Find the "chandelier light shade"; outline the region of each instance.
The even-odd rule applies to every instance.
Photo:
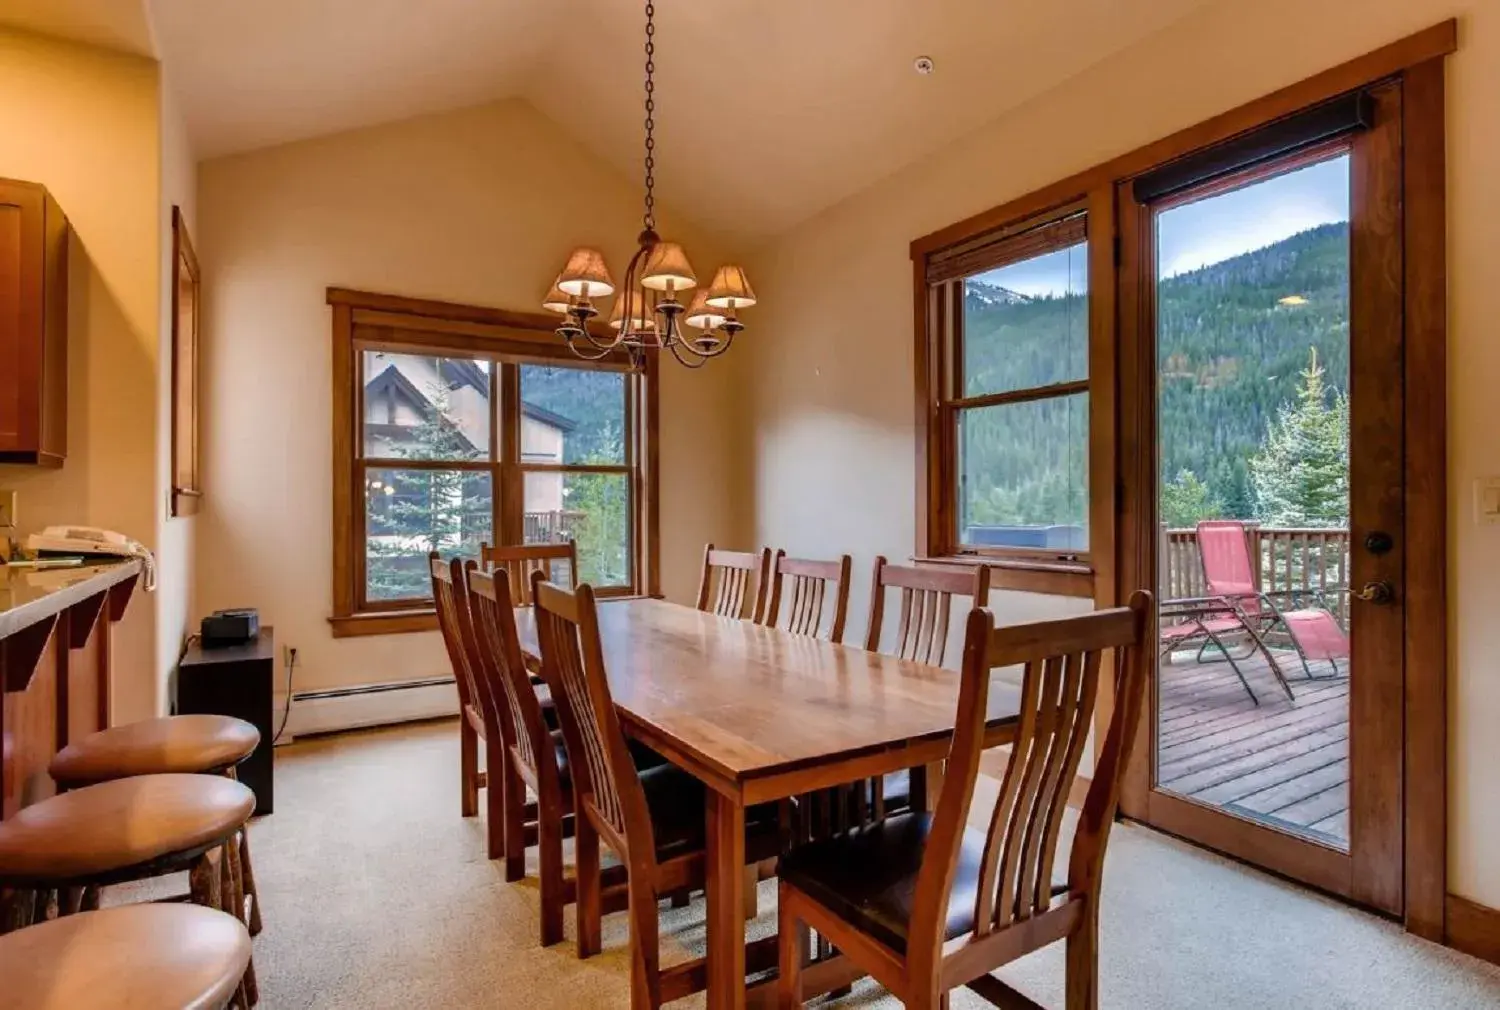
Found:
[[[576,248],[570,255],[556,283],[556,287],[565,294],[577,298],[606,297],[614,292],[615,286],[602,253],[594,248]]]
[[[641,286],[652,290],[670,292],[691,289],[697,285],[697,278],[684,250],[678,243],[662,241],[655,246],[646,261],[641,280]]]
[[[684,322],[688,325],[699,329],[710,330],[715,329],[724,323],[727,317],[724,311],[707,305],[708,290],[699,287],[684,317]]]
[[[555,282],[542,302],[543,309],[561,315],[565,315],[570,311],[572,300]]]
[[[702,288],[685,250],[677,243],[663,240],[655,228],[655,85],[654,2],[645,0],[644,201],[643,227],[621,283],[617,287],[601,252],[592,248],[575,248],[542,305],[565,316],[556,331],[576,356],[594,361],[621,350],[636,364],[649,351],[668,351],[682,365],[695,369],[728,350],[735,335],[744,329],[735,312],[754,305],[756,298],[743,269],[734,265],[719,267],[709,288]],[[590,331],[588,323],[600,313],[592,301],[616,293],[607,335]],[[681,294],[694,292],[690,304],[684,307]],[[701,331],[687,336],[681,325]]]
[[[733,265],[726,265],[717,271],[707,293],[707,305],[729,310],[750,307],[756,304],[756,297],[743,268]]]
[[[610,328],[621,331],[627,309],[626,304],[627,300],[631,301],[630,312],[630,325],[626,331],[627,335],[651,333],[655,330],[655,321],[654,314],[646,310],[645,300],[640,292],[636,292],[636,297],[628,300],[624,293],[616,297],[609,321]]]

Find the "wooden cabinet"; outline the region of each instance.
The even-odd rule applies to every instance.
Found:
[[[0,179],[0,462],[61,466],[66,453],[67,423],[67,221],[55,199],[39,184]]]

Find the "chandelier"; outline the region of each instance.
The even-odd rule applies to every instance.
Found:
[[[656,230],[654,187],[654,50],[654,3],[647,0],[645,38],[644,206],[643,227],[618,291],[601,252],[592,248],[574,249],[542,305],[565,318],[556,330],[576,356],[596,361],[623,346],[633,363],[638,363],[648,349],[667,349],[682,364],[695,369],[728,350],[735,335],[744,329],[736,311],[755,305],[756,298],[743,269],[735,265],[720,266],[708,287],[702,288],[682,246],[662,239]],[[593,301],[615,295],[607,335],[590,330],[590,321],[600,313]]]

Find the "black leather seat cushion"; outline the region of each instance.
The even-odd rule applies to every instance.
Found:
[[[550,735],[554,745],[560,786],[565,793],[571,791],[571,774],[567,751],[562,733],[557,730],[553,730]]]
[[[778,875],[858,929],[898,953],[904,953],[918,876],[932,825],[931,814],[906,812],[888,817],[882,821],[835,838],[800,847],[781,858]],[[973,931],[979,873],[985,844],[984,833],[966,827],[949,902],[945,937],[950,939]],[[1065,892],[1067,886],[1054,884],[1053,894]]]
[[[658,862],[700,851],[706,843],[706,803],[705,786],[691,775],[669,763],[640,771],[640,778],[652,820]],[[746,852],[748,862],[771,858],[779,851],[779,822],[776,805],[765,804],[747,809]]]
[[[554,731],[559,730],[559,725],[555,702],[547,685],[534,681],[533,685],[541,708],[544,723],[549,730]]]

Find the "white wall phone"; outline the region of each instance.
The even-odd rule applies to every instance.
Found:
[[[154,558],[148,548],[123,534],[95,527],[59,525],[46,527],[41,533],[28,536],[25,549],[39,554],[100,555],[141,558],[143,563],[145,588],[149,591],[155,589],[155,573]]]

